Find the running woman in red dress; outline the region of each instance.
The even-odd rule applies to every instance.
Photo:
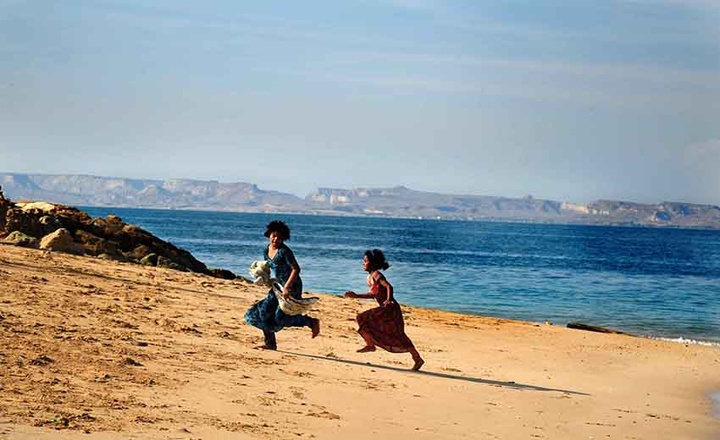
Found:
[[[424,361],[404,331],[404,322],[400,306],[394,299],[392,286],[380,270],[386,270],[390,266],[381,250],[373,249],[365,252],[363,260],[363,269],[368,272],[367,283],[369,287],[369,292],[359,294],[353,291],[346,291],[344,296],[348,298],[374,298],[380,306],[358,314],[356,319],[359,326],[358,332],[365,341],[366,345],[356,351],[363,353],[375,351],[379,347],[393,353],[402,353],[409,352],[412,356],[414,363],[412,370],[418,370],[423,366]]]

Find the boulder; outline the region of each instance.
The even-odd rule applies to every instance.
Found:
[[[39,220],[42,229],[43,235],[46,235],[53,232],[58,229],[62,227],[62,223],[54,216],[50,215],[43,215]]]
[[[151,253],[140,259],[140,264],[147,266],[157,266],[158,259],[158,255],[154,253]]]
[[[101,259],[114,261],[127,262],[127,260],[122,254],[116,255],[118,254],[114,254],[102,253],[96,256]]]
[[[84,254],[84,250],[82,246],[74,242],[72,234],[66,228],[61,228],[43,237],[40,242],[40,249],[76,254],[80,255]]]
[[[12,231],[3,241],[6,243],[18,246],[24,247],[35,248],[39,248],[40,242],[37,238],[29,236],[19,231]]]
[[[113,259],[121,261],[125,261],[126,259],[123,254],[119,251],[118,244],[111,240],[106,240],[86,231],[78,229],[73,235],[75,242],[79,243],[84,249],[87,254],[97,256],[101,254],[107,254],[113,256]]]
[[[187,272],[188,270],[187,268],[164,256],[159,256],[157,262],[157,267],[169,268],[181,271]]]
[[[139,262],[146,256],[152,253],[151,248],[146,245],[141,245],[137,246],[129,252],[123,252],[123,254],[127,259],[132,260]]]
[[[29,202],[20,202],[16,203],[16,206],[20,207],[23,211],[28,212],[33,210],[37,210],[45,212],[51,212],[55,210],[55,205],[45,202],[39,201],[33,202],[27,201]]]
[[[188,268],[168,258],[161,255],[158,258],[158,262],[157,267],[165,267],[169,269],[173,269],[178,270],[184,272],[188,272]]]
[[[214,277],[228,280],[232,280],[238,277],[230,270],[215,268],[211,268],[213,269],[208,269],[208,274]]]
[[[40,223],[40,219],[43,215],[42,211],[34,211],[26,212],[17,207],[14,206],[6,211],[5,226],[4,230],[8,233],[15,231],[18,231],[33,237],[39,238],[44,236],[45,227]]]

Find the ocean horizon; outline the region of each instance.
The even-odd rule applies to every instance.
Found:
[[[270,214],[99,207],[81,207],[93,217],[116,215],[189,252],[209,267],[226,269],[247,278],[251,262],[260,259],[267,241],[263,234],[268,220],[279,219],[286,221],[293,232],[288,243],[299,261],[305,291],[340,295],[347,290],[364,291],[366,274],[361,267],[365,249],[381,248],[392,266],[384,273],[394,287],[397,300],[403,304],[454,312],[560,325],[577,322],[604,327],[637,335],[689,343],[720,345],[720,231],[688,229],[519,223],[288,214]]]

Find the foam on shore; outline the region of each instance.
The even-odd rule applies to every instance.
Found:
[[[661,340],[664,341],[673,342],[692,345],[709,346],[714,347],[720,347],[720,342],[706,341],[690,339],[685,338],[681,337],[677,338],[652,337],[651,337],[651,339]]]
[[[714,411],[713,416],[716,418],[720,419],[720,392],[718,392],[710,395],[712,402],[713,400],[714,406]]]

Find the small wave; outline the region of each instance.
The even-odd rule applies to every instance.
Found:
[[[720,419],[720,392],[709,395],[711,398],[715,405],[715,411],[714,416],[719,419]]]
[[[720,342],[706,341],[690,339],[685,338],[681,337],[675,338],[655,337],[651,337],[651,339],[661,340],[664,341],[680,343],[684,344],[705,346],[720,347]],[[720,395],[717,396],[720,398]]]

